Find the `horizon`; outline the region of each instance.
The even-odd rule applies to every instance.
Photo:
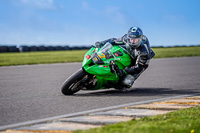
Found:
[[[14,47],[18,48],[26,46],[24,47],[88,47],[88,48],[96,45],[92,45],[78,44],[80,45],[72,44],[74,45],[66,44],[0,44],[0,47],[5,47],[3,46],[10,47]],[[167,47],[165,48],[170,47],[194,47],[198,46],[196,47],[200,46],[200,44],[181,44],[177,45],[164,45],[166,46],[162,45],[150,46],[151,48],[162,47],[164,48]]]

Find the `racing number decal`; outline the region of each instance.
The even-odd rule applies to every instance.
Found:
[[[101,53],[103,54],[99,55],[98,54],[99,58],[103,59],[101,58],[105,58],[105,54]]]

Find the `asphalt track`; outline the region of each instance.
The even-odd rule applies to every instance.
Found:
[[[196,93],[200,93],[200,57],[186,57],[182,58],[155,59],[151,60],[149,68],[138,78],[134,85],[134,90],[127,92],[121,92],[113,89],[109,89],[98,91],[81,91],[72,96],[65,96],[61,93],[60,88],[65,79],[81,67],[81,63],[48,64],[46,65],[17,66],[5,67],[0,67],[0,126],[1,126],[41,119],[84,111],[118,105],[129,103],[138,102],[162,98]]]

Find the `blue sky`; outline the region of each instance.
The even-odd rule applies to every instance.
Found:
[[[42,44],[51,45],[64,45],[69,44],[70,46],[77,45],[91,45],[98,41],[104,40],[113,37],[117,38],[123,36],[131,26],[138,26],[142,29],[144,34],[148,37],[151,45],[156,46],[189,45],[200,44],[200,0],[0,0],[0,44],[14,44],[18,45],[22,44],[33,45],[38,45]]]

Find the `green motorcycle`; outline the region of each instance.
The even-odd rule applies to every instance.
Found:
[[[102,48],[97,48],[93,47],[85,54],[81,69],[80,69],[68,78],[63,84],[61,88],[62,93],[65,95],[71,95],[79,91],[80,90],[96,90],[108,88],[117,88],[116,84],[118,83],[119,79],[119,74],[117,74],[116,69],[123,69],[131,64],[131,58],[128,53],[123,47],[124,46],[114,46],[110,43],[106,43]],[[118,68],[115,67],[117,66]]]

